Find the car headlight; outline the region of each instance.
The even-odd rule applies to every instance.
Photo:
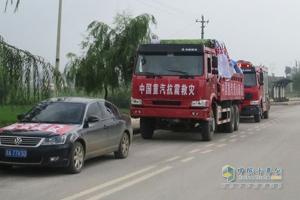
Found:
[[[259,105],[260,104],[259,100],[254,100],[256,101],[250,101],[250,105]]]
[[[44,142],[43,140],[42,145],[58,145],[65,144],[67,136],[65,135],[61,135],[63,136],[55,136],[47,138],[44,138]]]
[[[198,100],[196,101],[192,101],[191,106],[192,107],[209,107],[209,101],[207,100]]]
[[[140,99],[138,99],[131,97],[131,104],[134,105],[142,105],[142,100]]]

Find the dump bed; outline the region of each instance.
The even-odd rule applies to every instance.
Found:
[[[244,98],[244,92],[243,75],[241,74],[234,74],[231,79],[221,78],[219,79],[218,88],[218,99],[219,101],[234,100],[243,100]]]

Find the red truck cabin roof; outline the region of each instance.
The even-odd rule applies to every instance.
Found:
[[[138,51],[139,54],[171,54],[190,55],[200,55],[204,54],[204,45],[190,44],[183,45],[181,44],[148,44],[144,45],[140,45]]]

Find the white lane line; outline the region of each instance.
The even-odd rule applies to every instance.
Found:
[[[231,135],[230,138],[234,138],[238,136],[236,135]]]
[[[188,157],[184,159],[181,160],[181,162],[188,162],[196,158],[192,156],[193,157]]]
[[[87,195],[96,191],[110,186],[116,184],[120,182],[138,175],[153,169],[158,166],[151,166],[146,168],[145,168],[135,172],[129,174],[124,176],[107,182],[94,187],[88,189],[80,192],[71,196],[67,197],[61,200],[73,200],[83,196]]]
[[[218,145],[216,146],[220,148],[225,146],[228,145],[224,143],[222,144],[221,144]]]
[[[171,162],[179,159],[181,157],[179,156],[175,156],[170,158],[166,160],[164,161],[166,162]]]
[[[216,144],[212,143],[205,146],[206,147],[210,147]]]
[[[200,149],[194,149],[188,152],[191,153],[196,153],[202,150]]]
[[[90,198],[89,198],[85,200],[98,200],[108,196],[112,194],[127,188],[134,185],[151,178],[157,175],[167,171],[173,168],[171,166],[167,166],[163,168],[147,174],[140,177],[131,181],[125,183],[121,185],[106,191],[98,194]]]
[[[229,140],[229,142],[236,142],[238,140],[236,139],[233,139]]]
[[[206,150],[201,152],[202,154],[206,154],[214,151],[212,150]]]

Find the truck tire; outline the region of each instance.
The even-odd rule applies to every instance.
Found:
[[[235,120],[234,121],[234,131],[237,131],[239,129],[240,117],[239,108],[236,104],[234,107]]]
[[[264,119],[268,119],[269,117],[269,111],[266,111],[263,113]]]
[[[155,128],[155,119],[149,118],[141,118],[140,121],[140,128],[141,134],[143,139],[152,139]]]
[[[230,109],[230,122],[229,122],[225,124],[224,123],[223,129],[225,133],[232,133],[234,130],[235,119],[235,115],[233,106],[231,106]]]
[[[211,119],[210,121],[206,121],[202,122],[202,130],[201,128],[202,132],[201,134],[202,136],[202,140],[205,141],[211,141],[215,131],[216,127],[216,122],[213,112],[211,112]]]

